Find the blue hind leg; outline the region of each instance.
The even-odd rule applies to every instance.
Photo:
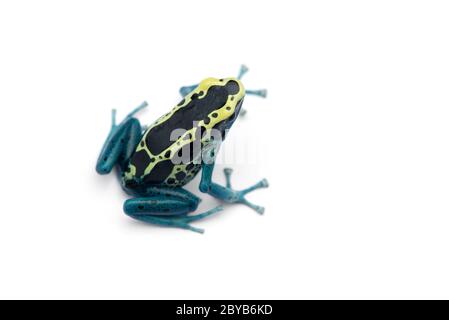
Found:
[[[203,219],[222,210],[222,207],[217,207],[203,213],[190,216],[188,214],[196,210],[200,201],[200,199],[188,191],[181,188],[148,187],[143,190],[138,190],[139,197],[127,200],[124,204],[124,209],[125,213],[134,219],[148,223],[162,226],[179,228],[189,230],[200,233],[204,233],[204,230],[192,226],[188,223]]]
[[[109,174],[115,165],[119,165],[119,170],[124,170],[126,165],[127,161],[134,151],[142,136],[142,129],[138,120],[133,117],[136,113],[146,107],[148,103],[144,102],[125,117],[121,123],[116,124],[116,110],[112,109],[112,126],[98,158],[96,168],[97,173],[102,174]]]

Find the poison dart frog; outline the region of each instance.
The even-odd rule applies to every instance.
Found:
[[[220,146],[226,134],[242,111],[242,106],[245,94],[266,97],[266,90],[245,90],[240,78],[249,70],[243,65],[237,77],[224,79],[208,78],[196,85],[181,87],[180,92],[183,98],[171,111],[165,114],[147,128],[142,127],[135,114],[147,106],[146,101],[131,112],[117,125],[116,120],[116,110],[112,109],[112,126],[98,158],[95,170],[102,175],[110,173],[115,166],[121,178],[121,185],[125,192],[132,197],[124,202],[124,212],[131,217],[144,222],[163,226],[176,227],[201,233],[205,230],[190,226],[191,222],[197,221],[221,211],[224,207],[220,206],[199,214],[190,215],[199,206],[200,198],[182,187],[188,183],[201,171],[200,191],[228,203],[243,203],[262,215],[264,208],[251,203],[244,196],[256,189],[269,187],[266,178],[246,189],[236,190],[231,187],[232,168],[223,169],[227,185],[223,186],[212,181],[215,159]]]

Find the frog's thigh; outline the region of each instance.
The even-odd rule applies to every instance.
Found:
[[[180,196],[170,192],[169,188],[160,188],[161,192],[157,192],[154,186],[148,196],[140,197],[127,200],[124,205],[124,209],[125,213],[134,219],[148,223],[171,227],[174,227],[186,229],[201,233],[203,230],[191,226],[187,223],[202,219],[221,210],[221,207],[215,208],[204,213],[192,216],[187,216],[187,214],[196,210],[200,199],[193,195],[189,196],[190,193],[180,188],[172,189],[172,192],[180,193]]]
[[[135,151],[137,146],[140,141],[142,137],[142,128],[140,122],[135,118],[129,118],[129,128],[125,137],[123,141],[121,139],[118,143],[122,145],[121,148],[122,150],[119,157],[118,161],[121,171],[127,170],[128,161]]]
[[[127,161],[134,151],[141,138],[142,132],[141,126],[139,122],[136,118],[129,118],[121,124],[112,128],[110,134],[105,142],[97,161],[96,169],[99,174],[108,174],[117,163],[123,168],[125,162]]]
[[[112,109],[112,122],[110,131],[103,146],[97,161],[96,170],[99,174],[106,174],[110,173],[113,167],[118,163],[123,170],[126,162],[133,152],[139,142],[142,135],[142,130],[140,122],[133,116],[138,112],[149,105],[145,102],[144,102],[128,114],[121,123],[116,124],[116,110]]]

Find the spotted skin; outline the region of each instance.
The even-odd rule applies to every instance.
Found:
[[[224,170],[227,182],[226,187],[213,183],[212,178],[215,156],[227,130],[231,127],[240,113],[245,91],[240,79],[248,69],[242,65],[239,77],[223,79],[209,78],[194,86],[183,87],[179,90],[184,98],[169,112],[161,117],[147,129],[143,129],[134,115],[147,106],[146,102],[133,110],[117,125],[115,119],[115,109],[112,113],[112,126],[97,161],[96,170],[99,174],[108,174],[115,166],[121,176],[122,187],[132,198],[125,201],[123,209],[126,214],[139,221],[163,226],[180,228],[202,233],[203,230],[190,226],[191,222],[201,220],[222,210],[222,205],[200,214],[188,215],[197,209],[200,199],[182,187],[188,183],[202,170],[200,191],[207,193],[225,202],[245,204],[262,214],[264,208],[253,205],[244,198],[246,194],[256,189],[269,186],[265,180],[239,192],[230,187],[230,169]],[[248,90],[246,93],[265,97],[266,92],[264,90]],[[213,135],[217,132],[221,133],[219,139]]]
[[[242,83],[234,78],[222,79],[208,78],[203,81],[168,113],[161,117],[145,131],[142,138],[130,160],[129,165],[123,177],[123,185],[129,186],[131,182],[140,181],[160,186],[181,187],[190,182],[198,174],[200,167],[200,148],[209,142],[209,133],[211,129],[219,127],[221,123],[225,124],[227,119],[234,120],[237,109],[245,94],[245,90]],[[180,135],[171,141],[172,128],[182,128]],[[181,159],[182,163],[172,165],[168,163],[178,163]]]

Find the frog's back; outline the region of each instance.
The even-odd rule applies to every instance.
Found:
[[[128,168],[123,177],[124,184],[129,187],[136,185],[183,186],[194,178],[201,168],[201,145],[206,143],[204,133],[214,128],[221,128],[226,121],[233,120],[238,101],[241,106],[241,101],[244,95],[244,88],[237,79],[216,79],[210,78],[201,82],[198,87],[189,94],[176,106],[168,113],[161,117],[145,131],[142,138],[129,162]]]

